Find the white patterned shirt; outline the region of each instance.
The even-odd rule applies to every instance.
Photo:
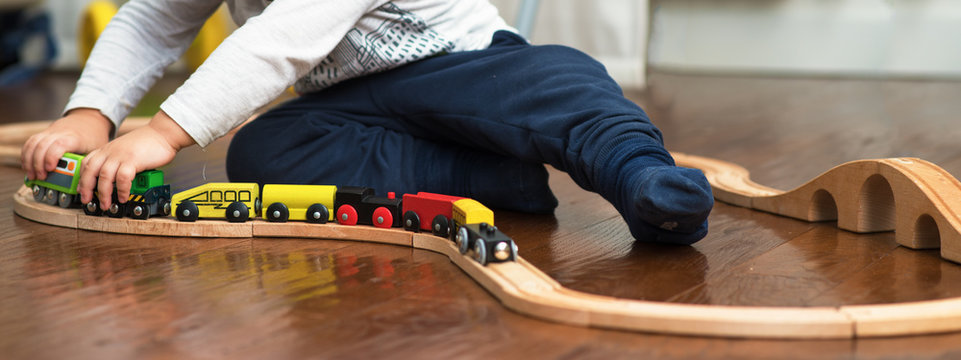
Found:
[[[205,146],[237,126],[292,85],[301,93],[320,90],[347,79],[388,69],[441,53],[483,49],[489,46],[493,33],[499,30],[515,31],[508,26],[488,0],[132,0],[124,4],[98,40],[65,111],[81,107],[98,109],[114,123],[116,128],[168,66],[181,56],[205,21],[225,1],[238,27],[183,84],[160,105],[200,146]]]

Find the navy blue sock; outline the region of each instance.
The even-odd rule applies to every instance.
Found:
[[[628,141],[619,145],[609,158],[605,180],[600,178],[598,192],[615,206],[626,222],[634,238],[638,240],[680,244],[691,244],[705,237],[708,229],[707,218],[713,206],[713,197],[709,183],[700,170],[677,167],[667,151],[662,147],[645,142]]]

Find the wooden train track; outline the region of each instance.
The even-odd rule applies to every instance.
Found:
[[[787,192],[759,185],[751,181],[747,170],[735,164],[712,159],[677,153],[672,153],[679,166],[698,168],[705,172],[711,184],[716,199],[728,203],[812,222],[837,220],[837,226],[841,229],[859,233],[894,231],[896,240],[900,245],[914,249],[940,248],[942,257],[951,261],[961,263],[961,183],[949,173],[936,165],[918,158],[895,158],[853,161],[835,167],[795,189]]]
[[[826,339],[908,335],[961,331],[961,298],[892,304],[827,307],[755,307],[678,304],[614,298],[580,292],[565,288],[522,258],[514,262],[482,266],[461,254],[449,240],[426,234],[370,227],[292,223],[202,221],[186,224],[169,218],[138,220],[87,216],[77,209],[66,209],[35,202],[29,189],[23,186],[14,196],[14,211],[21,216],[46,224],[86,230],[117,233],[190,237],[289,237],[364,241],[413,247],[443,254],[508,307],[522,314],[566,324],[659,333],[729,337]],[[787,192],[762,186],[751,181],[748,172],[740,166],[717,160],[675,153],[679,165],[703,170],[713,185],[715,197],[720,201],[810,221],[837,219],[839,228],[858,232],[895,231],[898,243],[913,248],[941,247],[943,258],[961,263],[959,207],[951,202],[961,198],[961,183],[939,167],[922,160],[908,158],[858,161],[838,166],[794,190]]]

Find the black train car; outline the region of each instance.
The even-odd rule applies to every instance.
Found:
[[[474,259],[483,265],[492,262],[498,262],[515,261],[517,256],[517,247],[513,240],[494,226],[487,223],[480,223],[478,224],[469,224],[461,226],[456,235],[455,240],[461,253],[465,254],[470,250],[474,250]]]
[[[371,225],[383,228],[400,227],[402,222],[401,209],[402,199],[396,197],[392,191],[387,197],[380,197],[374,196],[374,189],[367,187],[357,187],[345,186],[337,188],[335,199],[336,219],[338,223],[346,225],[354,225],[358,224]]]

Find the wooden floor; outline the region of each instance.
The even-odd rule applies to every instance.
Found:
[[[12,358],[362,358],[381,357],[420,358],[948,358],[961,356],[961,334],[844,341],[771,341],[683,337],[581,328],[535,320],[507,310],[442,255],[406,248],[350,242],[279,239],[195,239],[114,235],[57,228],[34,223],[13,215],[11,194],[22,184],[23,173],[18,169],[0,167],[0,240],[0,355]],[[553,172],[551,182],[562,203],[553,217],[497,211],[498,225],[518,242],[521,255],[566,286],[593,293],[646,300],[721,305],[808,306],[888,303],[961,296],[961,266],[940,259],[937,251],[915,251],[897,246],[891,233],[859,235],[835,229],[833,223],[812,224],[723,204],[715,206],[708,237],[691,247],[635,243],[614,209],[597,196],[579,189],[563,173]],[[758,183],[788,190],[843,162],[863,158],[918,156],[940,165],[956,176],[961,175],[960,83],[946,82],[684,76],[654,72],[648,91],[628,94],[649,112],[672,150],[719,158],[746,166]],[[49,74],[28,84],[0,90],[0,123],[56,118],[71,90],[75,74]],[[165,170],[176,191],[207,181],[224,181],[223,156],[227,141],[221,140],[204,150],[190,148]],[[149,113],[178,80],[176,75],[157,88],[143,112]]]

